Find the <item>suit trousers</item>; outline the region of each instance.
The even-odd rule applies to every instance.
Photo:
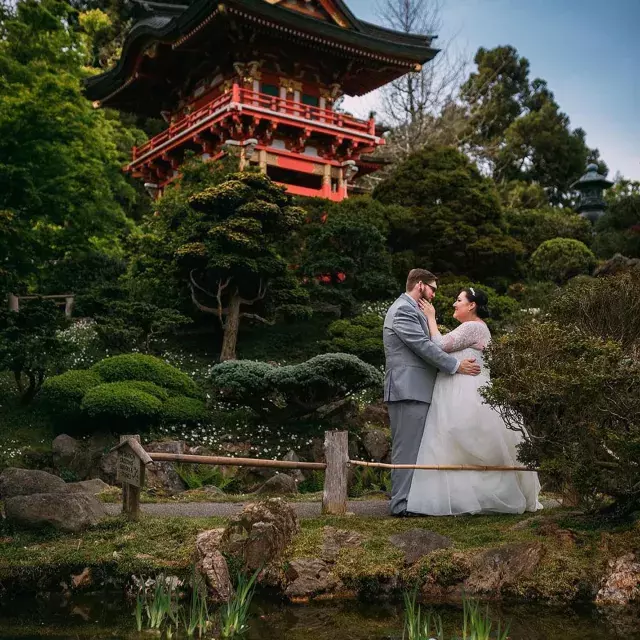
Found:
[[[430,403],[407,400],[387,403],[392,435],[392,464],[416,464]],[[392,484],[390,512],[396,514],[406,510],[408,496],[413,476],[414,470],[392,470],[391,476]]]

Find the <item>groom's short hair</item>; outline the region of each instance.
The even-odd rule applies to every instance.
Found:
[[[424,269],[417,268],[411,270],[408,275],[406,285],[406,291],[412,291],[418,282],[423,282],[424,284],[428,284],[432,282],[437,282],[438,278],[433,274],[429,271]]]

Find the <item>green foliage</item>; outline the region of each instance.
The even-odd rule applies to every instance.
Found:
[[[599,337],[605,340],[614,340],[620,343],[625,351],[629,352],[640,346],[640,272],[636,271],[611,277],[597,278],[575,278],[554,297],[550,306],[550,312],[560,325],[576,324],[590,335]]]
[[[151,382],[159,386],[179,394],[191,397],[196,397],[200,395],[197,385],[187,375],[159,359],[152,356],[140,354],[127,354],[105,359],[93,366],[93,370],[106,382],[119,382],[133,380]]]
[[[102,380],[96,372],[89,370],[72,370],[47,379],[43,385],[42,394],[43,400],[55,416],[59,417],[62,422],[80,418],[82,401],[88,390],[101,384]]]
[[[327,344],[329,351],[350,353],[375,366],[381,366],[384,362],[384,351],[382,337],[383,318],[375,314],[366,314],[349,319],[341,319],[334,322],[328,327],[328,333],[331,339]]]
[[[301,364],[278,367],[261,362],[247,361],[229,361],[215,366],[212,370],[211,379],[216,396],[238,407],[244,406],[252,409],[269,424],[287,424],[291,428],[301,429],[301,419],[310,420],[315,426],[330,424],[331,419],[341,419],[342,411],[350,409],[349,397],[356,393],[368,389],[379,389],[382,383],[382,375],[377,369],[352,355],[336,353],[317,356]]]
[[[492,287],[466,279],[462,278],[453,281],[443,280],[438,288],[438,292],[433,304],[436,308],[438,322],[448,328],[453,330],[459,324],[453,317],[453,304],[462,289],[470,286],[475,288],[482,289],[488,296],[488,307],[492,317],[485,319],[492,332],[499,332],[509,327],[513,322],[518,314],[520,307],[517,301],[508,296],[498,294]]]
[[[604,258],[609,258],[618,253],[631,258],[640,258],[640,183],[621,180],[607,192],[608,208],[602,218],[597,222],[595,227],[597,232],[594,242],[594,250],[597,255]]]
[[[498,194],[491,180],[482,176],[475,165],[463,154],[456,149],[447,147],[423,150],[411,156],[394,170],[388,178],[377,186],[373,194],[375,198],[386,204],[402,205],[411,209],[412,217],[403,220],[403,225],[390,231],[391,236],[398,235],[390,241],[405,252],[404,269],[422,265],[437,273],[465,273],[474,278],[507,277],[515,271],[523,250],[522,244],[506,235]]]
[[[164,403],[171,398],[177,397],[168,391],[151,382],[132,380],[125,382],[130,388],[138,390],[148,394],[156,398]]]
[[[640,411],[640,363],[629,358],[619,343],[604,341],[573,325],[561,325],[549,321],[542,323],[529,323],[493,343],[488,354],[493,384],[485,390],[485,397],[491,405],[501,412],[510,428],[519,429],[523,424],[529,434],[519,453],[523,462],[543,466],[549,479],[573,486],[587,506],[599,506],[609,495],[621,502],[638,502],[637,486],[640,476],[636,462],[640,453],[640,425],[636,418]]]
[[[141,141],[141,132],[124,128],[120,120],[92,107],[80,92],[85,51],[81,36],[72,28],[73,12],[68,3],[57,0],[21,0],[13,7],[5,4],[0,14],[0,78],[0,159],[0,226],[10,223],[12,232],[0,239],[0,263],[4,271],[0,276],[5,289],[11,290],[36,274],[44,266],[68,255],[88,250],[107,238],[112,246],[118,244],[118,235],[129,227],[124,208],[133,206],[139,197],[123,175],[121,169],[129,150],[118,146],[120,141],[135,143]]]
[[[565,238],[555,238],[544,242],[538,247],[531,257],[531,265],[536,275],[543,279],[561,284],[578,275],[589,274],[595,266],[596,262],[595,256],[585,244],[577,240]]]
[[[136,350],[147,352],[151,349],[154,340],[174,332],[178,327],[189,324],[191,320],[172,308],[160,308],[155,305],[143,302],[125,300],[112,302],[108,307],[107,314],[96,316],[96,330],[104,347],[110,351],[125,352]]]
[[[23,301],[19,312],[13,312],[4,307],[0,312],[0,370],[12,371],[21,400],[25,404],[30,403],[40,390],[47,375],[54,371],[69,349],[68,344],[59,338],[58,330],[64,323],[64,319],[53,302],[41,300]]]
[[[82,411],[91,419],[115,432],[122,432],[128,429],[147,430],[158,421],[163,406],[159,399],[133,386],[128,382],[114,382],[99,385],[88,390],[82,401]]]
[[[166,424],[173,424],[196,425],[207,421],[210,417],[207,411],[205,404],[200,400],[183,396],[175,396],[163,403],[162,412],[162,421]]]
[[[512,209],[504,212],[509,234],[524,246],[527,259],[543,242],[557,238],[567,238],[577,240],[588,246],[592,241],[592,227],[590,222],[570,210],[548,207],[544,208],[522,209]]]

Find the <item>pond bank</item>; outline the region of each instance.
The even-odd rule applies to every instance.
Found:
[[[417,585],[427,600],[459,601],[463,592],[493,599],[560,603],[591,602],[606,599],[615,601],[611,594],[633,579],[640,529],[640,524],[603,525],[568,510],[558,509],[541,514],[478,516],[446,518],[397,519],[361,516],[301,519],[299,531],[269,577],[274,587],[291,599],[394,596]],[[12,530],[6,523],[0,524],[0,598],[20,592],[83,592],[111,587],[122,590],[131,580],[131,576],[150,576],[162,571],[180,576],[188,576],[196,556],[196,537],[200,532],[224,527],[229,519],[221,517],[156,517],[144,514],[137,524],[113,516],[82,535]],[[371,508],[380,509],[379,503],[372,503]],[[632,599],[640,594],[628,591]]]

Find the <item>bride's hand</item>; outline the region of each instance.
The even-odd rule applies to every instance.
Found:
[[[436,316],[436,311],[434,306],[430,303],[425,300],[418,300],[418,304],[421,310],[428,319],[435,320]]]

